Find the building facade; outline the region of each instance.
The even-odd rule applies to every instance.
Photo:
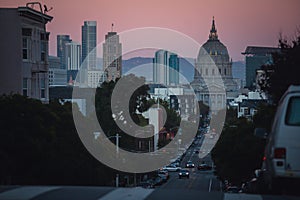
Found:
[[[175,86],[179,84],[179,60],[178,55],[164,50],[159,50],[155,52],[155,56],[153,60],[153,83],[156,84],[173,85]]]
[[[104,71],[100,70],[89,70],[87,71],[88,75],[88,87],[93,88],[95,88],[100,87],[103,82],[106,81],[106,75]]]
[[[66,43],[68,43],[72,41],[73,40],[71,40],[69,35],[57,35],[57,57],[61,58],[60,59],[61,67],[59,68],[64,69],[66,69],[67,65],[66,60],[66,53],[65,55],[66,49]]]
[[[87,69],[92,70],[96,69],[97,65],[97,58],[96,60],[97,52],[97,48],[96,50],[97,42],[97,22],[95,21],[84,21],[84,25],[82,27],[82,62],[84,62],[84,67],[85,65]]]
[[[119,40],[119,34],[118,36],[116,32],[108,32],[105,36],[105,42],[103,45],[103,70],[106,72],[107,76],[107,81],[111,81],[111,80],[115,81],[116,78],[120,78],[122,74],[122,45]]]
[[[69,82],[70,78],[73,80],[75,80],[78,72],[80,68],[81,64],[81,46],[79,43],[75,42],[71,41],[73,42],[66,43],[65,46],[66,46],[65,51],[65,56],[67,71],[67,78]]]
[[[49,101],[48,74],[48,69],[49,65],[48,58],[48,53],[49,33],[46,29],[46,24],[54,18],[46,14],[42,9],[41,4],[35,3],[40,5],[40,11],[27,6],[26,7],[10,8],[0,8],[0,24],[1,28],[0,35],[1,50],[0,55],[1,64],[0,81],[0,94],[18,93],[28,97],[38,99],[46,103]]]
[[[49,86],[66,86],[67,82],[67,70],[65,69],[61,69],[61,59],[58,57],[53,56],[49,56],[49,74],[48,72],[49,78]]]
[[[230,60],[227,48],[224,44],[220,42],[215,24],[215,20],[213,18],[212,25],[209,36],[209,38],[206,43],[203,44],[199,51],[195,66],[194,80],[192,83],[192,85],[199,101],[203,101],[205,104],[210,106],[213,111],[217,111],[221,109],[225,108],[228,98],[233,98],[237,96],[238,92],[237,85],[232,76],[232,61]]]
[[[273,60],[272,59],[272,54],[280,52],[279,48],[268,47],[248,46],[245,51],[241,54],[245,55],[246,69],[246,87],[250,89],[255,89],[256,85],[256,70],[261,69],[259,68],[263,65],[269,64],[272,64]]]

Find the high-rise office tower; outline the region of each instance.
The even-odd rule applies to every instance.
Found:
[[[65,51],[66,47],[66,43],[68,43],[72,41],[73,40],[71,40],[69,35],[57,35],[57,57],[61,58],[60,59],[60,68],[62,69],[66,69],[66,65],[67,65],[66,61],[65,57],[66,59]]]
[[[157,84],[172,85],[178,85],[179,83],[179,60],[178,55],[164,50],[159,50],[155,52],[155,57],[153,61],[153,82]]]
[[[111,80],[115,81],[116,78],[120,78],[122,74],[122,45],[119,40],[119,35],[117,35],[117,32],[110,31],[112,32],[108,32],[105,36],[105,42],[103,45],[103,68],[107,74],[107,81],[111,81]]]
[[[82,61],[84,62],[84,66],[86,66],[86,68],[92,70],[96,69],[96,59],[97,53],[96,49],[97,41],[97,22],[95,21],[84,21],[84,25],[82,27]]]
[[[81,63],[81,46],[79,43],[75,42],[71,41],[73,42],[66,43],[65,56],[66,56],[65,61],[66,59],[67,75],[67,81],[71,80],[69,79],[75,80],[79,69],[80,69]]]

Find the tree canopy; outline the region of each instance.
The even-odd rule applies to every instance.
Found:
[[[300,85],[299,70],[300,72],[300,32],[293,41],[290,42],[286,39],[281,36],[279,40],[279,46],[281,51],[278,53],[274,53],[272,57],[273,57],[273,64],[267,65],[262,66],[262,70],[264,70],[266,76],[264,80],[260,85],[262,89],[267,92],[272,99],[275,105],[277,104],[283,94],[291,84]]]

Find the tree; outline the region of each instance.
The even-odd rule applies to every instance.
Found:
[[[272,99],[274,104],[277,105],[278,102],[283,94],[291,84],[300,85],[299,73],[300,69],[300,32],[293,41],[289,42],[281,36],[279,40],[279,46],[281,50],[279,53],[274,53],[272,57],[273,57],[273,65],[266,65],[262,66],[262,70],[264,70],[265,74],[265,79],[260,83],[260,87],[269,94]]]
[[[240,184],[240,183],[248,180],[253,177],[254,170],[260,168],[262,161],[264,144],[263,141],[253,135],[254,125],[245,118],[237,119],[229,125],[229,124],[225,126],[221,135],[218,141],[212,151],[212,158],[216,166],[216,172],[219,177],[223,180],[228,180],[235,184]]]

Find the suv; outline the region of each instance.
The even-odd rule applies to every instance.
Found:
[[[279,102],[276,114],[272,126],[271,132],[268,135],[265,130],[260,128],[255,130],[255,135],[261,137],[267,138],[267,143],[263,165],[259,176],[268,189],[275,191],[280,189],[279,185],[285,185],[287,180],[289,184],[300,180],[300,110],[300,86],[290,86]]]

